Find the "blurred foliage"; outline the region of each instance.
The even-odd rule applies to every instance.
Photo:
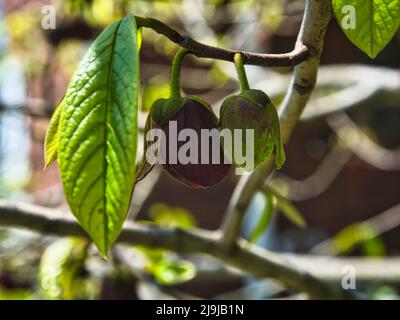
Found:
[[[0,288],[0,300],[30,300],[35,298],[35,295],[30,290],[18,289],[4,289]]]
[[[150,249],[146,247],[137,247],[138,251],[143,254],[146,259],[144,266],[144,271],[151,276],[161,285],[174,285],[186,282],[190,280],[196,276],[196,267],[191,261],[176,258],[175,256],[167,251],[159,249]]]
[[[221,87],[223,87],[225,84],[229,79],[221,65],[216,61],[214,61],[211,66],[211,68],[209,74],[208,79],[211,85],[216,88]]]
[[[178,258],[173,254],[165,250],[159,249],[151,249],[141,246],[136,248],[145,256],[146,260],[144,268],[146,273],[152,276],[160,285],[174,285],[188,281],[195,277],[196,273],[196,268],[194,264],[189,261]],[[187,229],[195,227],[197,223],[194,217],[185,209],[177,207],[171,207],[161,203],[157,203],[152,205],[149,209],[148,215],[154,224],[166,227],[178,227],[183,229]]]
[[[271,219],[275,205],[276,207],[276,202],[274,196],[269,193],[265,193],[265,202],[264,209],[258,222],[256,226],[252,231],[249,237],[249,241],[254,244],[263,234],[266,230],[271,220]]]
[[[32,283],[36,278],[37,266],[38,262],[44,242],[42,238],[36,234],[22,230],[4,228],[0,228],[0,278],[4,274],[7,281],[13,283],[12,287],[16,289],[26,289],[26,284]],[[0,280],[0,289],[7,289],[9,286],[2,287],[2,281]]]
[[[276,200],[276,205],[279,210],[284,214],[289,221],[298,227],[304,229],[306,226],[306,222],[301,214],[293,204],[287,199],[283,197],[272,189],[268,187],[267,192],[271,192],[273,196]]]
[[[109,24],[114,20],[119,17],[121,13],[114,10],[114,7],[119,8],[121,4],[121,1],[95,0],[68,0],[62,2],[62,11],[69,15],[73,17],[77,17],[82,18],[90,24],[95,26],[99,25],[101,26]]]
[[[264,0],[260,1],[250,0],[240,0],[224,1],[214,0],[197,2],[183,1],[143,0],[139,1],[125,0],[53,0],[48,3],[55,7],[57,15],[57,26],[83,19],[91,28],[100,29],[130,12],[141,16],[151,16],[178,27],[184,33],[190,34],[200,41],[213,45],[228,47],[241,47],[244,41],[248,42],[256,51],[259,46],[258,41],[262,41],[264,37],[275,32],[282,23],[287,15],[284,0]],[[43,4],[38,1],[31,1],[21,6],[16,10],[7,14],[4,21],[10,40],[8,51],[20,56],[26,65],[27,74],[39,74],[48,60],[47,53],[48,45],[45,37],[49,31],[41,29],[42,9]],[[65,58],[59,65],[63,68],[67,69],[66,76],[70,77],[72,71],[83,54],[82,43],[76,43],[75,52],[70,45],[56,47],[56,55]],[[176,44],[150,30],[144,30],[144,39],[161,55],[172,57],[176,50]],[[255,27],[264,32],[254,37],[247,37]],[[223,80],[225,71],[221,68],[215,79]],[[210,61],[197,61],[201,65]],[[65,50],[65,54],[58,52]],[[241,33],[242,37],[237,37]]]
[[[279,193],[274,189],[268,186],[265,186],[263,192],[267,195],[272,196],[275,201],[276,205],[276,206],[286,217],[289,221],[295,225],[300,228],[305,228],[306,226],[306,222],[301,214],[297,209],[292,203],[291,201],[287,199]]]
[[[82,42],[78,40],[74,39],[69,39],[61,42],[56,52],[55,59],[57,66],[59,66],[61,72],[65,74],[66,77],[71,77],[81,56],[83,55],[86,48]]]
[[[192,279],[196,276],[196,268],[194,264],[188,261],[180,260],[163,260],[158,263],[155,267],[153,275],[158,282],[162,285],[175,285],[186,282]]]
[[[263,235],[267,228],[270,222],[275,209],[276,209],[286,216],[289,221],[296,226],[302,229],[306,227],[306,222],[300,212],[296,208],[289,200],[284,197],[274,189],[268,186],[264,186],[264,188],[261,193],[264,197],[265,201],[263,211],[256,225],[251,232],[249,238],[249,242],[254,243]]]
[[[150,79],[147,84],[143,87],[141,95],[141,105],[142,111],[149,111],[154,101],[160,98],[168,98],[170,90],[169,87],[169,80],[162,76],[157,76]]]
[[[371,285],[367,290],[367,295],[369,299],[380,300],[397,300],[400,298],[399,294],[396,289],[391,286],[382,284],[374,284],[376,285]]]
[[[42,5],[38,2],[30,2],[18,10],[6,15],[3,21],[6,33],[9,38],[7,49],[8,53],[19,56],[20,60],[24,62],[26,71],[29,74],[37,74],[41,72],[46,60],[46,55],[47,44],[40,27],[41,23],[41,9]],[[38,14],[32,14],[36,12]]]
[[[88,247],[88,243],[82,239],[70,238],[63,238],[54,242],[43,252],[39,269],[39,284],[43,294],[46,299],[62,299],[66,300],[77,299],[85,299],[93,297],[94,291],[94,283],[85,270],[84,266]]]
[[[189,229],[195,227],[197,223],[195,219],[191,213],[184,208],[176,207],[171,207],[167,205],[159,203],[154,203],[149,209],[148,216],[158,225],[168,227],[178,227],[184,229]]]
[[[347,226],[334,236],[332,243],[333,250],[338,254],[346,254],[351,252],[355,247],[360,246],[363,251],[365,255],[373,257],[385,256],[385,247],[383,242],[376,234],[372,226],[364,221],[359,223],[355,223]]]

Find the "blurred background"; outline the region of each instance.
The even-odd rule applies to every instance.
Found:
[[[287,163],[269,182],[279,197],[259,193],[255,196],[248,210],[242,235],[271,251],[336,256],[394,257],[400,255],[400,74],[400,36],[398,32],[388,46],[373,60],[352,45],[333,18],[327,33],[317,87],[307,108],[286,149]],[[204,43],[228,48],[267,53],[292,51],[302,18],[305,0],[214,0],[210,1],[192,0],[175,1],[83,0],[48,1],[0,0],[0,198],[15,202],[25,202],[58,209],[69,215],[60,180],[58,166],[54,164],[44,172],[43,145],[45,133],[53,110],[64,93],[74,69],[93,39],[110,23],[128,13],[156,18]],[[0,299],[79,299],[225,298],[262,299],[289,297],[293,294],[275,282],[255,279],[229,269],[215,260],[202,256],[179,257],[166,251],[116,245],[110,262],[104,262],[92,247],[82,240],[70,238],[59,239],[17,229],[4,228],[0,226]],[[221,184],[208,190],[191,190],[157,169],[136,187],[128,219],[145,220],[167,226],[218,228],[238,177],[233,174]],[[170,63],[177,49],[176,45],[149,29],[144,29],[141,51],[141,67],[140,123],[142,127],[148,109],[156,98],[167,96]],[[189,57],[183,62],[182,87],[187,94],[201,95],[217,110],[223,98],[239,89],[232,63]],[[251,86],[264,90],[278,106],[289,83],[291,68],[265,68],[249,66],[247,70]],[[372,298],[399,298],[399,284],[371,280],[359,287]],[[49,11],[49,4],[56,14],[56,29],[43,29],[42,20]],[[264,217],[268,202],[277,202],[270,219]],[[303,218],[308,226],[301,229]]]

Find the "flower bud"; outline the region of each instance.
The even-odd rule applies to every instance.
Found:
[[[195,188],[205,188],[210,187],[222,181],[228,174],[231,166],[225,158],[219,140],[219,132],[217,126],[218,120],[208,104],[199,97],[188,96],[190,97],[174,97],[167,99],[159,99],[154,102],[149,113],[150,124],[150,128],[162,129],[166,142],[160,141],[158,158],[162,161],[163,166],[170,175],[188,186]],[[208,135],[203,138],[202,129],[208,129],[217,139],[213,139]]]
[[[275,107],[267,95],[260,90],[250,89],[242,91],[240,94],[228,97],[223,103],[220,111],[219,130],[227,129],[231,131],[233,136],[234,129],[241,129],[241,143],[233,139],[232,145],[228,145],[224,144],[224,150],[227,157],[238,166],[248,170],[252,170],[267,159],[275,149],[276,156],[274,161],[278,169],[285,163],[285,156],[280,135],[279,119]],[[253,161],[252,160],[253,167],[248,167],[248,162],[243,164],[237,162],[237,155],[240,151],[242,156],[250,157],[245,153],[249,150],[254,150]],[[246,138],[246,129],[252,129],[254,134],[254,141],[249,141]],[[253,143],[254,148],[247,148],[249,143]],[[235,147],[239,149],[235,151]]]

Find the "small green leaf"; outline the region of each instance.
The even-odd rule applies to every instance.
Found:
[[[306,226],[306,222],[302,216],[301,214],[290,201],[282,196],[277,192],[273,189],[267,186],[266,186],[264,191],[268,193],[272,193],[274,196],[276,200],[276,205],[280,210],[286,217],[287,219],[295,225],[301,228],[305,228]]]
[[[368,257],[384,257],[385,255],[385,244],[381,237],[377,236],[372,238],[366,239],[361,243],[363,253]]]
[[[333,9],[339,24],[349,40],[368,55],[369,57],[374,58],[379,54],[394,36],[400,24],[400,0],[333,0]]]
[[[44,170],[48,168],[51,164],[57,160],[57,155],[59,139],[59,126],[62,107],[63,99],[62,99],[57,106],[54,111],[51,119],[49,125],[45,138],[44,149],[45,159],[45,163]]]
[[[249,242],[251,243],[255,243],[263,233],[266,229],[271,219],[273,210],[274,208],[274,200],[275,202],[274,196],[270,193],[264,193],[265,195],[265,206],[257,225],[253,230],[249,238]]]
[[[137,140],[137,121],[139,74],[139,61],[136,23],[133,16],[127,16],[108,27],[97,37],[80,63],[69,85],[64,101],[60,124],[60,138],[58,154],[64,191],[71,210],[87,233],[88,233],[103,256],[107,257],[109,249],[119,234],[128,211],[135,179],[135,164]]]
[[[196,268],[194,264],[188,261],[180,260],[174,261],[176,260],[163,260],[156,265],[153,275],[158,282],[163,285],[175,285],[186,282],[192,279],[196,276]]]
[[[349,225],[344,228],[337,233],[334,237],[332,241],[332,248],[336,254],[344,254],[349,253],[352,249],[358,245],[362,245],[364,250],[365,249],[367,253],[369,249],[377,249],[364,247],[370,245],[376,245],[377,243],[370,242],[370,240],[376,239],[376,233],[372,225],[366,222],[358,222]]]
[[[149,111],[154,101],[160,98],[168,98],[169,96],[170,90],[168,81],[166,81],[158,77],[155,77],[148,82],[143,88],[141,96],[142,108],[143,111]]]

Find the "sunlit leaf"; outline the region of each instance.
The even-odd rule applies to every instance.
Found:
[[[367,295],[368,299],[377,300],[398,300],[399,298],[399,292],[397,292],[395,287],[393,286],[387,285],[383,285],[379,283],[373,285],[368,288],[367,289]]]
[[[381,257],[385,256],[385,244],[381,237],[376,236],[374,237],[363,240],[361,244],[363,253],[367,256],[370,257]]]
[[[333,0],[333,9],[339,24],[350,41],[372,58],[375,58],[384,48],[393,37],[398,29],[400,24],[400,0]]]
[[[168,81],[161,81],[156,79],[151,81],[143,88],[141,97],[142,105],[142,110],[146,111],[150,110],[151,106],[152,106],[153,102],[160,98],[168,98],[170,93],[170,90]]]
[[[61,175],[65,193],[72,212],[92,239],[103,256],[107,257],[109,249],[119,234],[127,214],[131,198],[135,176],[134,164],[136,155],[137,135],[137,116],[139,73],[139,62],[135,20],[132,16],[128,16],[114,23],[104,30],[93,43],[79,65],[69,85],[64,101],[60,125],[60,140],[58,153]]]
[[[149,263],[154,264],[155,264],[165,259],[167,255],[167,251],[162,249],[145,247],[143,246],[137,246],[136,249],[144,255],[149,261]]]

